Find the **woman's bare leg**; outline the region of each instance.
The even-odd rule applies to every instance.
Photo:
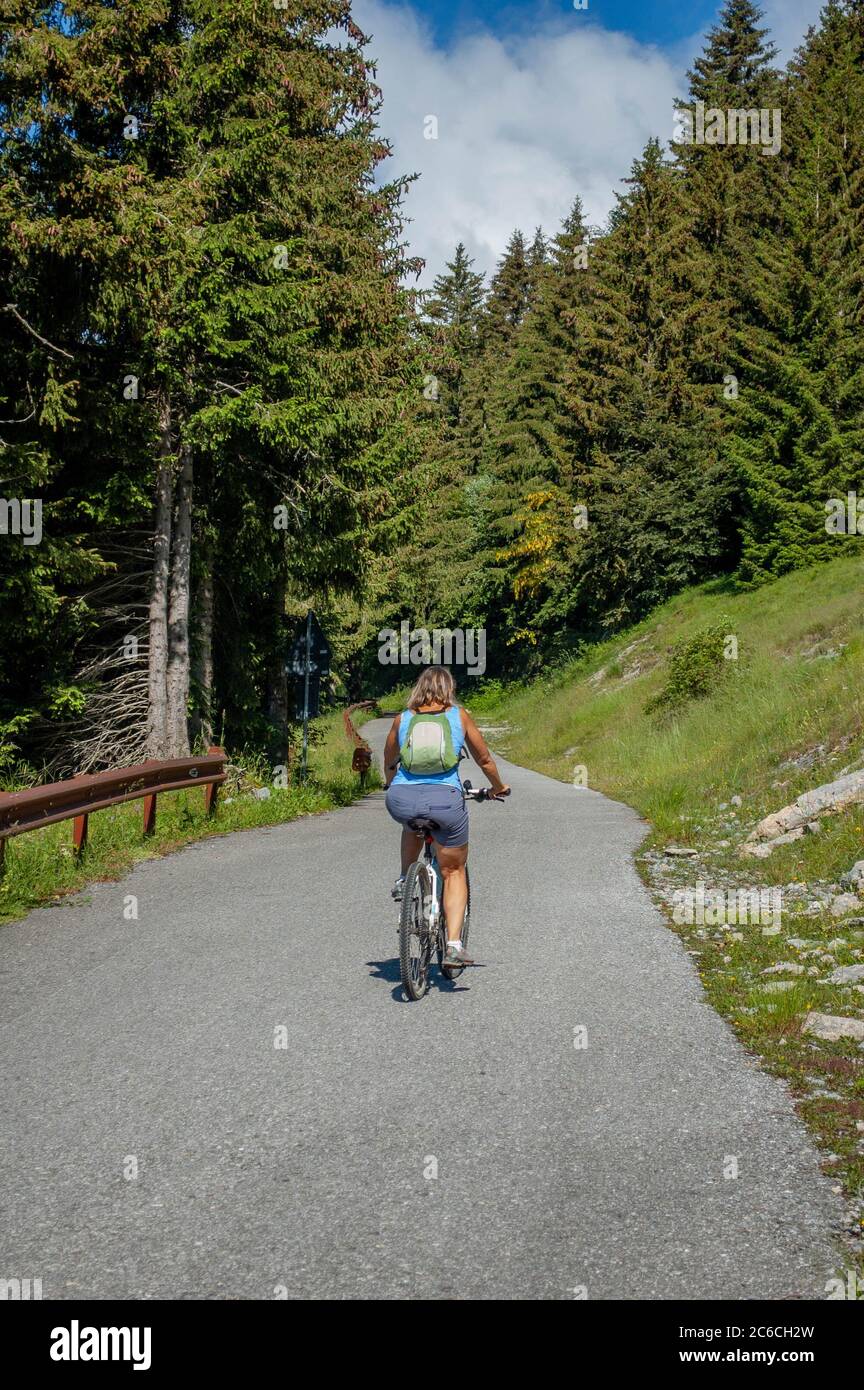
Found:
[[[436,846],[438,861],[444,882],[443,896],[448,941],[460,939],[467,901],[467,879],[465,869],[468,853],[468,844],[453,848]]]
[[[413,832],[404,826],[401,837],[401,872],[403,877],[413,861],[417,859],[423,845],[424,837]]]

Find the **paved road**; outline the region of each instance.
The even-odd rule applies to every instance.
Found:
[[[592,1299],[818,1297],[838,1261],[828,1233],[838,1208],[782,1085],[758,1071],[702,997],[690,958],[657,916],[630,863],[644,829],[632,810],[510,766],[511,801],[472,809],[473,950],[483,965],[413,1005],[400,1000],[394,911],[387,897],[395,870],[396,834],[378,794],[337,813],[205,842],[0,931],[0,1114],[0,1277],[42,1277],[45,1297],[270,1298],[281,1285],[290,1298],[568,1299],[581,1285]],[[123,920],[124,898],[137,895],[139,920]],[[738,1180],[723,1180],[727,1155],[739,1158]],[[588,1048],[574,1048],[575,1028],[586,1028]]]

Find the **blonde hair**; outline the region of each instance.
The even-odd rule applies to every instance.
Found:
[[[439,703],[447,707],[454,703],[456,691],[456,683],[450,671],[444,666],[430,666],[421,673],[411,692],[408,702],[407,709],[416,710],[424,704]]]

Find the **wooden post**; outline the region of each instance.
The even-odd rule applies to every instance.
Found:
[[[153,794],[144,797],[143,826],[143,832],[144,836],[154,835],[156,824],[157,795]]]
[[[89,815],[85,813],[73,818],[73,848],[76,859],[80,858],[83,854],[87,845],[89,826]],[[87,774],[77,773],[71,780],[79,780]]]
[[[365,790],[368,773],[372,762],[372,754],[367,744],[360,743],[355,748],[352,758],[352,770],[359,773],[361,789]],[[360,736],[354,734],[355,738]]]
[[[89,822],[89,817],[87,813],[74,818],[73,827],[73,844],[76,857],[80,857],[83,853],[87,845]]]
[[[216,814],[219,784],[213,783],[205,785],[205,807],[207,815],[211,817]],[[208,748],[208,755],[212,756],[219,755],[225,756],[223,748],[216,746],[212,746]]]

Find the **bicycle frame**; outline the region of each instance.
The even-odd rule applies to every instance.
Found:
[[[429,866],[432,883],[432,897],[430,907],[428,926],[431,932],[441,919],[443,908],[443,880],[434,847],[434,842],[431,835],[426,834],[424,838],[424,845],[423,856],[425,863]]]

